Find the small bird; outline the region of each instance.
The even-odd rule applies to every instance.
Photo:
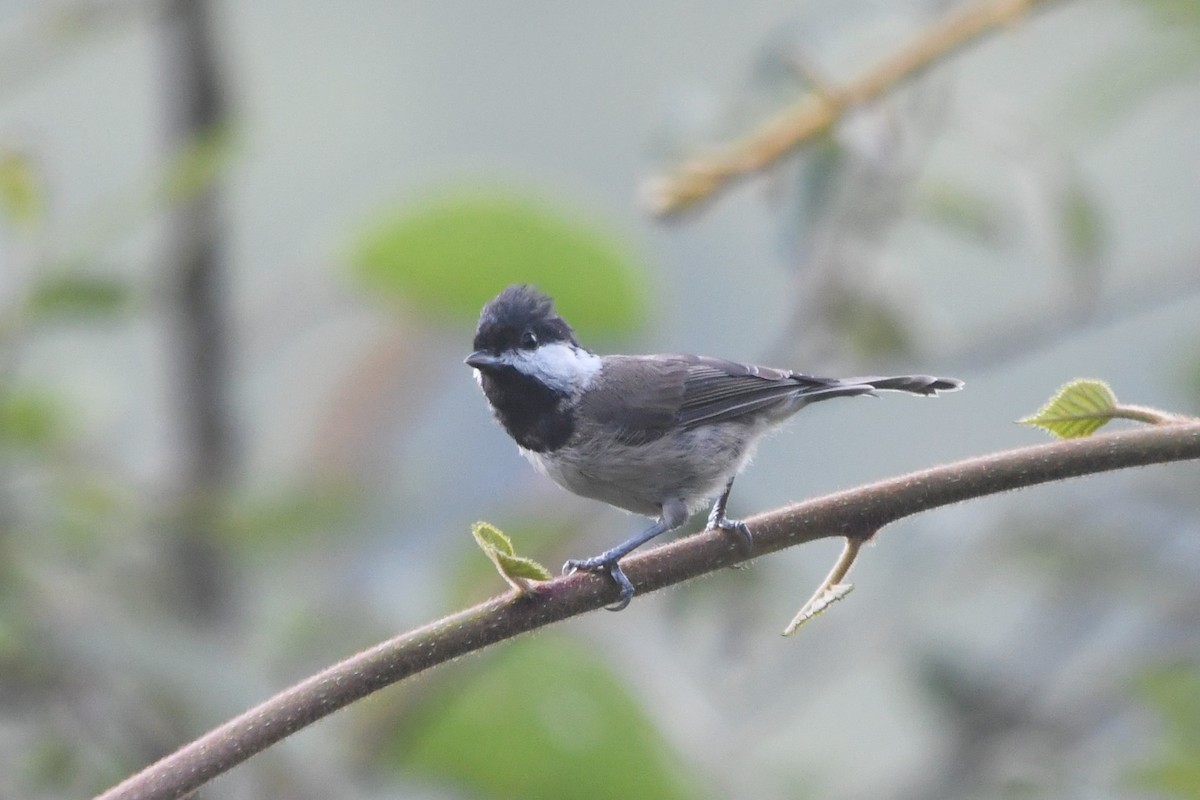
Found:
[[[620,600],[609,610],[621,610],[629,604],[635,590],[618,561],[657,535],[676,529],[715,496],[707,527],[734,532],[750,547],[752,534],[744,522],[725,516],[733,480],[749,461],[760,438],[810,403],[837,397],[872,395],[882,390],[928,395],[961,389],[962,381],[923,375],[831,379],[702,356],[677,354],[599,356],[578,343],[571,326],[556,313],[552,298],[527,285],[512,285],[483,306],[467,366],[471,366],[494,415],[534,467],[570,492],[657,520],[651,527],[593,558],[566,561],[564,574],[580,570],[606,573],[620,588]]]

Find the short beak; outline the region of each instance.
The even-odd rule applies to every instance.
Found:
[[[482,350],[478,350],[469,355],[465,360],[466,364],[477,369],[483,369],[500,366],[502,362],[500,358],[487,352]]]

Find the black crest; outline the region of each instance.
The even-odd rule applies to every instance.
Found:
[[[474,348],[498,354],[506,350],[531,347],[550,342],[567,342],[578,345],[572,327],[556,313],[553,301],[549,296],[526,284],[509,286],[485,305],[482,310],[474,341]]]

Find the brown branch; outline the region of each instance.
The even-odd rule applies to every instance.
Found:
[[[612,603],[618,593],[610,581],[590,574],[575,574],[541,585],[538,597],[523,599],[510,592],[377,645],[302,682],[196,740],[100,796],[101,800],[179,798],[285,737],[375,691],[434,666],[520,634]],[[746,520],[754,533],[753,557],[821,538],[836,536],[861,537],[903,517],[969,499],[1078,476],[1156,463],[1200,459],[1200,421],[1192,420],[1022,448],[936,467],[782,508]],[[654,591],[746,560],[740,542],[722,532],[709,531],[668,543],[622,561],[639,594]]]
[[[826,132],[851,109],[876,100],[903,81],[912,78],[936,62],[991,32],[1015,22],[1035,6],[1045,4],[1050,0],[993,0],[982,5],[955,11],[922,32],[916,39],[841,88],[823,85],[744,138],[718,151],[697,157],[681,166],[674,174],[649,179],[643,191],[653,214],[670,215],[691,208],[739,179],[764,170],[802,144]]]

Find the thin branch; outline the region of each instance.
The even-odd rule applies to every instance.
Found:
[[[719,151],[697,157],[681,166],[673,175],[656,177],[647,182],[644,192],[652,212],[659,215],[678,213],[706,200],[736,180],[764,170],[802,144],[826,132],[850,110],[878,99],[903,81],[913,77],[936,62],[991,32],[1014,23],[1036,6],[1045,4],[1050,0],[992,0],[982,5],[955,11],[926,29],[913,41],[858,77],[840,87],[823,85],[749,135]]]
[[[1119,404],[1113,409],[1112,417],[1140,422],[1152,425],[1170,425],[1182,423],[1189,421],[1188,417],[1168,413],[1152,408],[1143,406],[1123,404]]]
[[[609,580],[580,572],[541,585],[538,598],[520,598],[512,591],[377,645],[298,684],[191,743],[100,796],[100,800],[179,798],[285,737],[375,691],[441,663],[524,633],[615,602],[617,591]],[[1200,459],[1200,420],[1154,426],[1022,448],[945,465],[792,505],[747,519],[754,534],[753,557],[825,537],[859,537],[906,516],[970,499],[1063,479],[1148,464]],[[740,542],[719,531],[709,531],[667,543],[622,562],[639,596],[747,560]]]

